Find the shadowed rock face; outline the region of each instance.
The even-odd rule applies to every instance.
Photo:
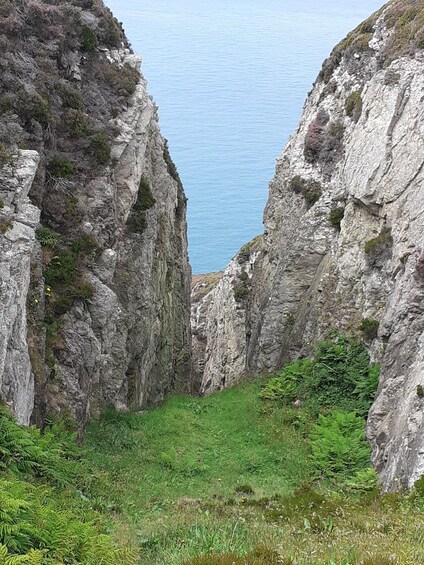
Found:
[[[373,447],[373,459],[385,488],[393,489],[402,484],[410,485],[424,473],[424,443],[423,400],[420,387],[423,383],[424,265],[424,159],[422,150],[424,137],[424,54],[420,40],[424,23],[424,5],[420,2],[392,2],[369,19],[337,46],[323,68],[306,103],[300,123],[278,161],[264,215],[264,235],[244,248],[229,265],[222,279],[195,307],[202,312],[203,359],[194,363],[203,367],[202,390],[208,392],[239,379],[246,373],[276,371],[288,360],[311,352],[314,343],[333,328],[360,335],[361,320],[368,318],[379,321],[377,338],[367,341],[373,358],[382,362],[381,380],[376,400],[369,416],[368,435]],[[240,285],[240,274],[244,290],[236,292]]]
[[[49,412],[72,416],[83,426],[88,417],[108,404],[120,409],[137,408],[160,401],[169,391],[190,391],[190,288],[191,272],[187,256],[186,201],[180,180],[159,130],[157,111],[139,71],[141,59],[131,52],[122,31],[102,2],[74,0],[53,6],[47,2],[17,5],[5,3],[5,34],[11,36],[5,47],[3,60],[10,65],[0,78],[4,94],[1,99],[0,132],[0,228],[0,347],[0,395],[22,423],[41,423]],[[41,225],[49,230],[47,236],[35,238],[41,214]],[[23,56],[11,66],[15,50],[22,50]]]

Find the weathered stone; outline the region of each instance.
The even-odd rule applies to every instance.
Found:
[[[29,203],[28,194],[37,169],[39,158],[35,151],[20,151],[7,166],[0,171],[0,196],[5,205],[0,211],[0,306],[0,397],[8,404],[20,423],[29,424],[34,400],[34,381],[27,344],[27,298],[30,280],[30,271],[31,255],[36,244],[35,228],[39,220],[40,211]]]

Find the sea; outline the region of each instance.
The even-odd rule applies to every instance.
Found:
[[[107,4],[122,23],[134,50],[143,56],[142,71],[149,84],[148,88],[159,108],[161,132],[168,139],[171,154],[180,174],[188,199],[188,221],[189,251],[193,274],[222,270],[240,247],[262,231],[262,216],[268,193],[268,184],[274,173],[275,163],[300,117],[305,99],[320,69],[322,62],[334,46],[352,29],[384,3],[379,0],[105,0]]]

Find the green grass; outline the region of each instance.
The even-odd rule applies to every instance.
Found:
[[[77,448],[73,435],[62,425],[42,436],[36,431],[21,433],[16,425],[4,422],[8,440],[0,443],[0,502],[5,492],[10,520],[18,521],[24,551],[48,549],[48,559],[33,563],[180,565],[269,565],[274,563],[304,565],[415,564],[424,562],[424,489],[421,484],[412,494],[382,495],[375,486],[375,473],[367,467],[367,452],[362,450],[359,464],[351,459],[357,448],[343,441],[346,430],[351,427],[362,447],[363,434],[360,417],[338,412],[334,418],[329,408],[320,419],[307,405],[295,410],[288,399],[260,399],[266,381],[257,379],[205,398],[171,397],[160,407],[144,412],[119,414],[110,409],[89,424],[83,445]],[[1,536],[3,503],[0,507],[0,545],[6,541]],[[336,468],[346,456],[348,460],[339,473]],[[13,538],[7,548],[13,554]],[[31,506],[20,508],[20,501]]]
[[[271,417],[262,412],[263,407],[258,398],[260,385],[256,383],[241,386],[204,399],[181,397],[172,397],[162,406],[143,415],[106,412],[98,423],[92,423],[87,432],[86,446],[92,448],[93,460],[100,465],[105,465],[104,454],[110,454],[106,464],[109,471],[124,470],[129,484],[137,498],[137,504],[142,512],[147,511],[147,506],[159,496],[169,500],[171,504],[178,501],[180,497],[219,496],[234,494],[237,486],[250,484],[258,495],[266,496],[279,492],[288,492],[300,482],[308,479],[307,446],[303,438],[293,429],[283,430],[276,411]],[[129,430],[131,441],[125,441]],[[126,487],[124,495],[125,500],[129,494]]]

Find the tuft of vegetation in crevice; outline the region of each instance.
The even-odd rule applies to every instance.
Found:
[[[361,323],[360,329],[363,334],[365,339],[370,341],[376,338],[378,334],[379,321],[373,318],[364,318]]]
[[[361,116],[362,112],[362,97],[360,91],[356,91],[351,93],[350,93],[346,100],[345,105],[345,110],[347,115],[352,118],[353,122],[358,122]]]
[[[344,124],[340,121],[331,121],[328,114],[324,110],[320,109],[316,117],[309,125],[304,142],[304,155],[305,159],[308,163],[321,165],[324,173],[331,173],[336,163],[341,159],[344,149],[343,141],[344,131]]]
[[[147,226],[147,222],[146,211],[155,205],[155,200],[151,191],[150,183],[146,178],[142,177],[140,183],[137,199],[134,205],[128,221],[128,228],[135,233],[142,234]]]
[[[345,212],[345,208],[343,207],[336,207],[331,210],[329,214],[328,220],[332,227],[333,227],[338,231],[340,231],[341,227],[341,221],[343,220]]]
[[[168,140],[164,139],[163,154],[164,160],[166,164],[169,175],[177,182],[180,187],[182,187],[182,184],[177,168],[170,155],[168,144]]]
[[[322,187],[320,183],[312,179],[307,180],[297,175],[290,180],[289,186],[292,191],[297,194],[301,194],[307,203],[308,207],[312,206],[318,201],[322,194]]]
[[[237,303],[242,303],[248,298],[250,289],[250,282],[248,274],[245,270],[241,270],[241,271],[238,275],[237,281],[234,284],[233,290],[234,292],[234,297]]]
[[[386,261],[390,258],[392,253],[393,239],[390,227],[384,227],[381,231],[379,235],[366,242],[364,246],[364,251],[367,257],[367,261],[371,266],[382,267]]]

